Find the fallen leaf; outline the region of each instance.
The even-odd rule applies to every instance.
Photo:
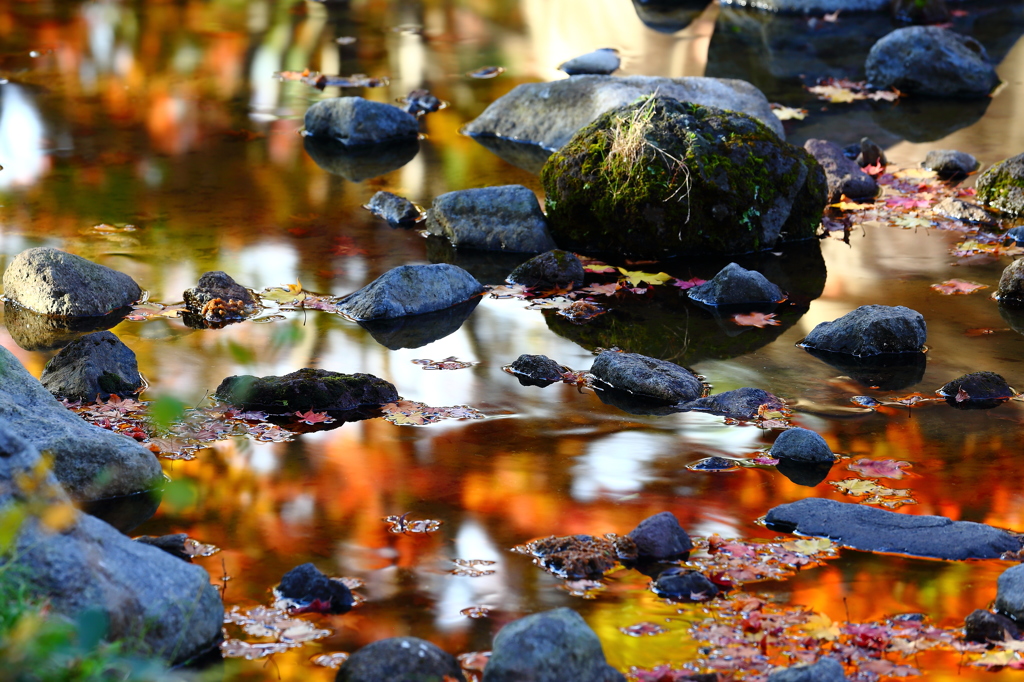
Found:
[[[331,423],[336,421],[325,412],[319,413],[310,410],[304,413],[299,411],[294,413],[302,422],[311,425],[319,423]]]
[[[618,282],[611,282],[613,283],[601,284],[593,284],[577,290],[578,293],[611,296],[622,287]]]
[[[471,367],[479,363],[468,361],[460,361],[452,355],[442,360],[436,361],[428,359],[416,359],[412,360],[413,364],[421,365],[423,370],[457,370]]]
[[[861,98],[849,89],[832,85],[820,85],[806,88],[812,93],[818,96],[818,98],[834,103],[849,103]]]
[[[619,631],[627,635],[632,637],[653,636],[667,632],[667,629],[655,623],[649,622],[643,622],[625,627],[620,627]]]
[[[871,478],[878,478],[901,479],[907,473],[902,470],[911,466],[910,462],[889,459],[881,460],[873,460],[862,458],[847,465],[847,469]]]
[[[482,79],[486,79],[493,78],[505,72],[505,68],[498,66],[490,66],[488,67],[483,67],[466,73],[467,76],[471,78]]]
[[[811,638],[829,641],[837,640],[841,634],[840,629],[838,624],[833,622],[827,615],[821,614],[814,614],[808,618],[803,628]]]
[[[772,112],[780,121],[793,120],[804,120],[808,114],[807,109],[802,109],[772,104]]]
[[[623,275],[622,281],[627,281],[635,287],[640,287],[642,284],[657,285],[663,284],[674,278],[663,272],[653,274],[640,271],[629,271],[621,267],[616,269]]]
[[[491,608],[486,606],[473,606],[461,610],[459,613],[464,616],[469,618],[476,619],[488,617],[491,611]]]
[[[979,283],[966,281],[958,279],[951,279],[939,284],[932,284],[930,288],[944,295],[965,294],[969,294],[989,287]]]
[[[822,20],[829,23],[836,23],[840,14],[841,10],[837,10],[832,13],[827,13],[823,15]]]
[[[694,277],[692,279],[686,280],[675,279],[671,284],[683,290],[687,290],[693,287],[706,283],[706,280]]]
[[[958,390],[955,396],[955,402],[960,403],[970,399],[969,395],[961,385]]]
[[[767,314],[759,312],[754,312],[746,314],[734,314],[731,318],[734,323],[740,326],[751,326],[761,328],[771,325],[781,325],[780,321],[776,319],[774,313]]]
[[[311,657],[310,662],[315,665],[332,669],[338,669],[351,655],[345,652],[333,652],[331,653],[321,654]]]

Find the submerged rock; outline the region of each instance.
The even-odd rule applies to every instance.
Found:
[[[304,368],[283,376],[256,377],[251,375],[229,376],[222,381],[214,393],[215,397],[247,410],[258,410],[273,414],[291,414],[297,411],[345,411],[363,407],[378,406],[397,401],[399,397],[394,386],[388,382],[370,374],[345,374],[322,369]]]
[[[518,266],[507,278],[507,282],[519,284],[532,288],[540,288],[544,289],[570,285],[579,286],[583,284],[585,275],[582,263],[578,257],[573,253],[556,249],[539,255]]]
[[[762,93],[749,83],[740,80],[693,77],[675,79],[645,76],[616,77],[612,76],[586,75],[545,83],[521,84],[489,105],[481,115],[463,128],[465,134],[475,137],[496,137],[534,144],[553,151],[563,146],[582,128],[611,110],[630,104],[640,97],[655,94],[680,101],[742,112],[754,117],[780,136],[784,135],[782,124],[772,112],[768,101]]]
[[[997,221],[996,216],[977,205],[956,197],[947,197],[933,207],[933,211],[950,218],[965,222],[992,224]]]
[[[868,174],[855,162],[847,158],[841,148],[829,141],[818,139],[811,139],[804,143],[804,148],[818,161],[825,173],[827,182],[829,203],[838,202],[843,195],[852,199],[865,199],[874,197],[878,192],[878,186],[876,180]]]
[[[898,353],[919,353],[926,342],[927,330],[923,315],[903,306],[864,305],[831,322],[823,322],[816,325],[800,344],[805,348],[861,356]]]
[[[844,682],[848,679],[845,675],[843,665],[838,661],[832,658],[825,657],[812,664],[794,666],[773,672],[767,678],[767,682]]]
[[[769,411],[779,411],[787,409],[784,401],[776,396],[762,389],[746,387],[697,399],[679,406],[681,410],[703,411],[733,419],[744,420],[749,420],[757,418],[763,408]]]
[[[218,590],[210,584],[210,575],[202,568],[180,560],[159,549],[133,541],[103,521],[71,509],[68,524],[55,532],[32,514],[20,524],[11,552],[0,558],[0,565],[21,575],[35,591],[45,596],[49,611],[73,619],[89,612],[101,612],[109,625],[106,636],[128,650],[176,663],[190,659],[212,648],[220,639],[224,610]],[[23,490],[19,481],[34,480],[41,463],[39,451],[34,445],[14,435],[8,420],[0,420],[0,509],[15,503],[45,503],[48,509],[71,502],[49,471],[31,490]]]
[[[183,291],[183,299],[189,311],[208,322],[217,323],[240,321],[257,310],[258,304],[252,293],[223,271],[208,271],[201,276],[196,286]]]
[[[478,281],[461,268],[447,264],[405,265],[390,270],[362,288],[339,301],[338,310],[356,320],[374,320],[395,318],[438,311],[466,301],[482,293],[483,288]]]
[[[673,567],[664,571],[651,583],[650,588],[657,596],[675,601],[687,602],[708,600],[719,594],[719,588],[700,572],[680,567]]]
[[[26,371],[10,352],[0,346],[0,423],[41,451],[48,451],[53,458],[53,471],[63,488],[76,500],[89,500],[130,495],[152,489],[163,482],[162,469],[153,453],[133,440],[118,433],[91,425],[56,401],[51,393]]]
[[[426,215],[426,227],[429,233],[446,238],[457,247],[528,253],[539,253],[555,248],[544,214],[533,191],[521,185],[507,185],[449,192],[436,197]]]
[[[516,377],[522,385],[531,386],[546,386],[562,380],[562,373],[566,370],[558,363],[545,355],[538,355],[522,354],[508,366],[508,371]]]
[[[994,607],[997,611],[1008,616],[1019,623],[1024,622],[1024,564],[1018,564],[1007,569],[999,577],[997,583],[997,592]]]
[[[59,398],[89,402],[98,399],[106,402],[112,394],[127,398],[143,389],[143,380],[139,372],[135,353],[109,331],[101,331],[79,338],[64,348],[47,363],[39,380],[46,389]]]
[[[1021,539],[1003,530],[983,524],[952,520],[946,517],[902,514],[860,504],[846,503],[820,498],[809,498],[771,508],[766,517],[766,525],[771,530],[808,536],[827,537],[837,544],[859,550],[903,554],[919,557],[955,560],[999,558],[1003,553],[1019,551],[1022,546]]]
[[[922,164],[924,168],[934,171],[942,178],[952,178],[960,176],[965,176],[977,170],[980,164],[974,156],[965,152],[954,150],[933,150],[928,152]]]
[[[933,26],[913,26],[896,30],[882,38],[872,47],[865,64],[868,80],[877,88],[895,88],[905,93],[944,97],[986,97],[998,83],[999,79],[982,45],[972,38],[958,34],[950,30]]]
[[[600,640],[579,614],[566,607],[530,615],[504,626],[494,639],[492,655],[484,671],[483,682],[564,682],[571,680],[594,682],[625,682],[625,677],[607,664]]]
[[[4,296],[9,300],[36,313],[65,317],[90,317],[103,316],[119,308],[131,305],[142,298],[142,290],[128,275],[72,254],[50,247],[39,247],[23,251],[13,258],[3,275]]]
[[[993,372],[982,371],[966,374],[944,385],[936,391],[946,399],[947,403],[960,409],[986,409],[998,406],[1014,396],[1015,392],[1007,383],[1003,377]]]
[[[804,428],[794,427],[782,432],[777,438],[770,451],[772,457],[780,460],[785,460],[807,464],[831,464],[836,458],[824,438],[815,432]]]
[[[965,620],[964,629],[964,639],[969,642],[978,642],[983,643],[1003,641],[1009,639],[1016,639],[1021,635],[1018,626],[1008,617],[985,610],[978,609],[969,614]]]
[[[853,155],[853,159],[858,166],[862,168],[869,166],[881,165],[884,166],[888,165],[887,157],[881,147],[871,139],[866,137],[862,137],[859,144],[855,146],[857,150]]]
[[[771,282],[760,273],[752,270],[748,270],[735,263],[730,263],[715,275],[714,279],[688,289],[687,294],[694,301],[710,306],[732,306],[748,304],[774,304],[784,301],[787,295],[776,285]]]
[[[418,135],[418,122],[414,116],[393,105],[372,101],[359,97],[337,97],[316,102],[306,111],[304,123],[307,134],[312,137],[330,139],[350,147],[373,145],[400,140],[415,140]]]
[[[1024,259],[1018,259],[1011,262],[1002,272],[995,295],[1001,306],[1014,307],[1024,307]],[[1014,234],[1014,230],[1018,230],[1022,228],[1015,228],[1007,234],[1015,240],[1020,233],[1024,242],[1024,231]]]
[[[411,227],[421,219],[421,214],[417,206],[407,199],[387,191],[382,190],[375,193],[366,206],[373,214],[385,220],[393,226]]]
[[[353,607],[353,597],[349,588],[339,580],[333,580],[321,572],[311,563],[306,563],[292,569],[283,576],[276,590],[279,595],[302,606],[315,605],[317,612],[336,614],[348,612]]]
[[[1013,215],[1024,215],[1024,153],[997,163],[985,171],[978,177],[976,185],[978,199],[984,204]]]
[[[584,252],[609,252],[647,257],[699,253],[740,253],[767,249],[781,242],[809,239],[815,234],[826,201],[825,178],[820,166],[804,149],[786,143],[758,121],[744,114],[681,102],[657,95],[602,115],[551,156],[541,172],[552,235],[561,247]]]
[[[608,75],[619,69],[620,61],[617,49],[611,48],[599,48],[599,49],[571,59],[559,65],[558,69],[571,76],[594,74],[595,75]]]
[[[675,515],[667,511],[650,516],[642,521],[626,536],[636,544],[637,559],[659,561],[676,559],[686,556],[693,547],[691,539],[686,532],[680,525]]]
[[[339,668],[334,682],[382,682],[387,680],[417,682],[438,681],[450,679],[456,682],[465,682],[465,678],[456,658],[427,641],[414,637],[396,637],[376,641],[359,649]]]
[[[638,354],[612,351],[604,351],[596,358],[590,371],[594,378],[617,389],[624,390],[636,395],[672,403],[688,402],[700,398],[704,390],[704,385],[693,372],[673,363]]]

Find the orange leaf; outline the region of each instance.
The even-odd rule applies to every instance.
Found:
[[[733,322],[741,326],[752,326],[760,328],[770,325],[781,325],[780,321],[776,319],[774,313],[765,314],[758,312],[754,312],[747,314],[737,314],[732,316]]]
[[[939,284],[932,284],[930,288],[944,295],[965,294],[969,294],[979,290],[988,288],[987,285],[956,279],[952,279]]]

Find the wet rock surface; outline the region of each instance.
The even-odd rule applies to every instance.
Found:
[[[1017,308],[1024,307],[1024,259],[1017,259],[1010,263],[1003,271],[1000,277],[995,297],[1003,306]],[[1024,228],[1015,228],[1007,234],[1015,239],[1019,233],[1024,241]],[[1013,231],[1019,229],[1023,230],[1017,234]]]
[[[65,317],[93,317],[102,316],[140,300],[142,296],[141,288],[127,275],[81,257],[50,247],[39,247],[22,251],[9,264],[3,275],[4,296],[18,305],[40,314]]]
[[[375,193],[365,207],[375,215],[385,220],[393,226],[411,227],[421,219],[420,211],[414,203],[405,198],[387,191],[382,190]]]
[[[541,355],[522,354],[507,368],[519,381],[522,385],[545,386],[561,381],[564,368],[558,363],[549,357]]]
[[[430,234],[446,238],[457,247],[525,253],[538,253],[555,249],[555,243],[551,237],[544,214],[533,191],[521,185],[506,185],[449,192],[436,197],[426,215],[426,228]]]
[[[484,288],[469,273],[456,266],[442,263],[429,265],[403,265],[388,271],[367,285],[342,299],[338,306],[340,311],[358,321],[396,318],[438,311],[466,301],[482,293]]]
[[[643,76],[620,77],[588,75],[545,83],[521,84],[489,105],[483,113],[463,129],[465,133],[474,137],[496,137],[534,144],[553,151],[563,146],[582,128],[613,109],[630,104],[640,97],[657,93],[663,97],[746,113],[760,121],[778,135],[784,135],[781,123],[771,111],[768,101],[763,94],[747,82],[739,80],[692,77],[674,79]]]
[[[150,490],[163,481],[161,467],[154,454],[130,438],[89,424],[60,404],[42,384],[29,374],[13,355],[4,348],[0,348],[0,422],[41,451],[48,451],[53,457],[53,470],[59,482],[72,497],[79,500],[91,500],[128,495]]]
[[[978,169],[980,164],[973,155],[955,150],[933,150],[928,152],[922,164],[924,168],[935,171],[940,177],[951,178],[968,175]]]
[[[768,682],[843,682],[849,679],[845,676],[843,665],[835,659],[825,657],[812,664],[793,666],[789,668],[771,673],[768,677]]]
[[[969,614],[965,620],[964,627],[964,640],[971,642],[986,643],[990,641],[1000,642],[1009,639],[1016,639],[1021,635],[1018,627],[1011,618],[984,610],[978,609]]]
[[[56,397],[89,402],[98,399],[105,401],[113,394],[123,398],[136,394],[143,388],[143,380],[139,372],[135,353],[110,332],[104,331],[84,336],[74,341],[64,348],[47,363],[40,378],[42,385]]]
[[[794,532],[801,535],[830,538],[834,543],[860,550],[903,554],[920,557],[954,560],[999,558],[1004,552],[1020,551],[1022,544],[1021,539],[1003,530],[979,523],[952,520],[946,517],[902,514],[863,505],[818,498],[809,498],[771,508],[766,517],[767,528],[780,532]]]
[[[46,527],[40,519],[30,515],[19,527],[12,552],[0,562],[20,572],[33,588],[46,596],[50,611],[73,619],[89,611],[103,612],[109,624],[108,639],[122,642],[125,648],[173,662],[183,661],[205,652],[220,640],[224,611],[219,592],[210,583],[210,575],[202,568],[182,561],[157,548],[134,542],[107,524],[91,516],[73,510],[67,525],[56,533]],[[69,498],[50,472],[27,492],[19,481],[32,480],[41,460],[38,448],[13,433],[8,421],[0,421],[0,508],[32,497],[37,503],[43,498],[50,506],[71,504]]]
[[[997,611],[1011,618],[1018,623],[1024,622],[1024,564],[1018,564],[1007,569],[999,577],[997,583],[997,592],[994,607]]]
[[[810,239],[819,224],[826,197],[825,175],[816,161],[804,149],[786,143],[758,121],[745,114],[681,102],[658,95],[603,114],[550,157],[541,172],[551,233],[561,247],[584,253],[611,252],[647,258],[687,254],[729,254],[763,250],[783,242]]]
[[[961,35],[950,30],[933,26],[913,26],[896,30],[882,38],[872,47],[865,64],[868,80],[875,86],[881,88],[894,88],[907,93],[943,97],[986,97],[1000,81],[983,46],[971,37]]]
[[[399,399],[395,387],[388,382],[370,374],[345,374],[322,369],[304,368],[283,376],[256,377],[252,375],[238,375],[225,378],[214,393],[215,397],[247,410],[258,410],[274,414],[291,414],[297,411],[346,411],[369,406],[379,406]]]
[[[315,138],[330,139],[350,147],[374,145],[401,140],[415,140],[418,135],[418,123],[415,117],[393,105],[367,100],[360,97],[339,97],[316,102],[306,111],[304,123],[307,134]]]
[[[1009,213],[1013,215],[1024,215],[1024,153],[1000,162],[983,172],[976,181],[977,197],[984,204]]]
[[[671,560],[687,555],[693,546],[689,536],[679,523],[675,515],[667,511],[650,516],[639,523],[627,536],[631,540],[635,543],[638,560]]]
[[[134,538],[134,541],[143,544],[154,547],[163,551],[174,557],[191,563],[191,555],[185,551],[185,542],[188,538],[187,534],[182,533],[154,536],[145,535]]]
[[[539,255],[527,261],[519,266],[509,274],[507,281],[533,288],[552,288],[571,284],[578,286],[583,284],[585,273],[582,263],[578,257],[573,253],[556,249]]]
[[[201,276],[196,286],[183,291],[183,299],[189,311],[209,322],[239,321],[256,310],[258,304],[251,292],[245,287],[239,284],[229,275],[222,271],[208,271]]]
[[[429,642],[415,637],[396,637],[376,641],[359,649],[340,667],[335,678],[336,682],[380,682],[386,680],[404,680],[415,681],[442,680],[447,677],[458,682],[465,682],[465,678],[457,660],[451,655]]]
[[[706,576],[695,570],[677,567],[664,570],[651,585],[651,590],[660,597],[681,602],[703,601],[718,596],[719,590]]]
[[[995,215],[975,204],[956,197],[947,197],[935,205],[932,210],[947,217],[965,222],[988,224],[994,224],[997,219]]]
[[[319,612],[339,614],[349,611],[353,605],[353,597],[349,588],[340,581],[331,579],[320,571],[311,562],[296,567],[285,574],[276,589],[279,595],[302,606],[316,605]]]
[[[870,356],[883,354],[920,352],[926,341],[927,331],[924,319],[920,313],[903,306],[865,305],[835,320],[817,324],[801,343],[804,348],[861,356]]]
[[[536,564],[559,577],[572,580],[583,579],[598,579],[624,561],[630,562],[637,560],[637,548],[632,539],[609,534],[603,537],[587,535],[553,536],[537,539],[517,548],[516,551],[534,556]]]
[[[776,396],[762,389],[746,387],[697,399],[679,406],[681,410],[705,411],[732,419],[749,420],[757,418],[762,410],[770,411],[785,410],[786,406],[785,402]]]
[[[748,270],[735,263],[731,263],[715,275],[713,279],[689,289],[686,294],[694,301],[710,306],[737,306],[747,304],[774,304],[784,300],[787,296],[779,287],[771,282],[760,273],[752,270]]]
[[[865,199],[874,197],[878,192],[878,185],[874,178],[869,175],[855,162],[847,158],[840,147],[826,140],[811,139],[804,143],[804,148],[818,161],[825,173],[827,181],[829,203],[837,202],[844,196],[853,199]]]
[[[636,395],[672,403],[688,402],[700,398],[704,390],[704,385],[693,372],[676,364],[638,354],[604,351],[596,358],[590,371],[596,379],[617,389],[624,390]]]
[[[831,464],[836,458],[825,440],[820,435],[813,431],[799,427],[795,427],[782,432],[776,439],[770,451],[771,456],[777,459],[812,465]]]
[[[601,48],[599,49],[571,59],[559,65],[558,69],[571,76],[592,74],[593,75],[608,75],[619,69],[620,59],[616,50],[612,48]]]
[[[586,680],[590,682],[625,682],[625,677],[607,664],[600,640],[579,614],[565,607],[534,614],[508,624],[499,631],[493,642],[493,651],[484,673],[483,682],[519,682],[526,679],[535,682],[563,682],[567,680]]]
[[[963,409],[984,409],[998,406],[1016,394],[1003,377],[993,372],[982,371],[967,374],[947,383],[937,390],[938,394],[944,397],[949,405]]]

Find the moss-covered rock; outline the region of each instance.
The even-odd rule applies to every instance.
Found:
[[[369,374],[344,374],[321,369],[304,368],[283,376],[256,377],[251,375],[230,376],[224,379],[215,392],[216,397],[248,410],[259,410],[274,414],[290,414],[297,411],[346,411],[362,407],[377,406],[398,400],[396,389],[389,382]]]
[[[807,152],[780,139],[763,124],[745,114],[654,96],[606,113],[580,131],[546,163],[540,176],[546,193],[549,227],[560,247],[587,252],[615,252],[649,257],[690,253],[742,253],[770,248],[780,242],[812,238],[826,202],[826,179],[819,165]]]
[[[1024,215],[1024,152],[994,165],[979,176],[977,182],[977,198],[987,205],[1015,215]]]

